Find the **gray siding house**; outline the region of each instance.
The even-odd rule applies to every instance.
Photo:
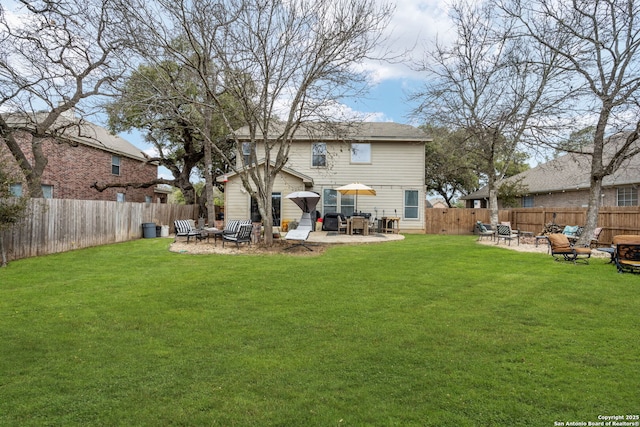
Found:
[[[518,181],[527,188],[527,192],[520,200],[520,207],[587,207],[590,184],[590,155],[569,153],[504,180],[508,182]],[[638,206],[638,187],[640,183],[640,156],[636,156],[630,159],[625,160],[615,173],[604,178],[601,206]],[[484,187],[479,190],[461,198],[469,208],[486,208],[488,199],[488,188]],[[611,137],[609,148],[626,139],[627,134],[618,134]]]

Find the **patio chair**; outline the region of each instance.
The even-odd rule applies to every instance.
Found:
[[[340,214],[337,218],[338,222],[338,233],[342,233],[347,234],[348,232],[348,224],[347,220],[344,216]]]
[[[563,260],[568,261],[572,261],[575,265],[576,261],[581,260],[588,264],[588,260],[591,255],[591,249],[587,247],[576,247],[571,243],[566,235],[561,233],[554,233],[547,236],[552,257],[557,261]]]
[[[240,224],[238,231],[234,234],[223,234],[222,239],[223,249],[225,241],[230,242],[234,242],[238,248],[240,243],[246,243],[251,244],[251,236],[253,229],[253,224],[249,221],[248,223],[244,223]]]
[[[196,241],[202,237],[202,230],[196,229],[194,220],[175,220],[174,223],[175,233],[174,244],[179,236],[187,236],[187,243],[189,243],[190,237],[196,238]]]
[[[640,236],[636,235],[618,235],[613,237],[613,245],[615,246],[614,255],[614,261],[619,273],[629,272],[636,273],[640,273]]]
[[[569,225],[565,226],[562,232],[565,236],[567,236],[569,240],[573,242],[577,241],[578,238],[582,231],[579,226],[567,226]]]
[[[592,237],[590,241],[590,247],[593,248],[598,247],[599,243],[599,238],[602,232],[603,228],[601,227],[597,227],[594,231]]]
[[[478,235],[478,240],[480,240],[484,237],[492,238],[491,239],[492,241],[495,237],[496,230],[493,230],[492,226],[489,224],[485,224],[480,221],[477,221],[476,225],[475,230]]]
[[[497,231],[496,235],[497,244],[499,243],[500,239],[504,239],[506,243],[508,241],[510,246],[511,240],[515,239],[519,246],[519,235],[513,231],[509,225],[501,224],[497,224]]]

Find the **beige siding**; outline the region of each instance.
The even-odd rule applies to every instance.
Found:
[[[356,181],[376,189],[377,196],[359,196],[357,208],[361,211],[371,213],[378,216],[395,216],[401,217],[400,228],[405,231],[424,231],[424,205],[425,201],[424,184],[425,161],[424,156],[424,144],[397,142],[371,142],[371,164],[351,164],[350,144],[337,142],[327,143],[327,168],[315,168],[311,166],[311,143],[300,142],[293,144],[290,155],[289,167],[301,173],[314,177],[314,186],[312,190],[323,194],[323,189],[333,189]],[[404,190],[417,190],[419,196],[418,219],[404,219]]]
[[[250,219],[250,194],[242,188],[241,180],[234,176],[226,185],[225,193],[225,219]],[[282,173],[275,179],[273,191],[275,193],[280,192],[282,196],[281,204],[281,215],[283,220],[287,219],[291,220],[300,218],[301,214],[300,208],[292,202],[284,197],[291,192],[305,190],[304,186],[298,178],[286,173]]]
[[[397,216],[401,218],[400,225],[401,231],[410,232],[424,231],[424,215],[425,203],[424,180],[425,160],[423,143],[393,142],[371,142],[371,164],[357,164],[351,163],[350,143],[327,142],[327,167],[312,167],[312,142],[294,142],[291,148],[287,167],[301,174],[313,177],[314,186],[306,189],[298,178],[284,173],[274,185],[274,192],[280,191],[283,197],[282,219],[294,219],[299,217],[301,212],[295,204],[283,198],[293,191],[304,190],[315,191],[323,195],[323,189],[333,189],[354,182],[359,182],[375,188],[377,196],[358,196],[357,209],[364,212],[370,212],[379,218],[383,216]],[[248,218],[250,207],[248,194],[241,192],[239,179],[233,177],[228,183],[225,191],[226,205],[226,218],[233,219]],[[418,190],[418,219],[404,219],[404,194],[405,190]],[[318,210],[323,213],[323,200],[318,205]]]

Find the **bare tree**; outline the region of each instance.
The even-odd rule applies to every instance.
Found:
[[[136,32],[142,36],[142,42],[148,47],[157,46],[156,54],[171,55],[171,60],[191,69],[199,76],[203,99],[197,106],[205,118],[216,112],[222,112],[223,122],[235,146],[235,153],[242,153],[242,143],[234,132],[238,129],[222,107],[231,100],[240,109],[243,122],[248,126],[250,137],[248,162],[241,156],[240,165],[222,149],[221,141],[211,139],[206,119],[203,128],[206,157],[209,148],[223,159],[240,177],[246,190],[255,195],[264,224],[266,244],[272,243],[272,190],[275,177],[287,163],[292,136],[302,123],[311,119],[320,120],[325,119],[339,98],[362,82],[365,76],[356,66],[370,55],[380,40],[391,10],[388,6],[378,7],[373,0],[160,0],[133,5]],[[196,55],[187,57],[172,47],[171,41],[178,34]]]
[[[581,243],[587,243],[597,225],[603,178],[615,172],[627,159],[639,153],[638,142],[640,131],[640,122],[638,118],[640,87],[640,6],[633,0],[576,0],[568,2],[550,0],[504,1],[501,8],[521,24],[528,35],[541,45],[563,59],[563,75],[572,83],[564,88],[575,95],[571,104],[567,104],[561,122],[569,132],[588,126],[594,126],[593,142],[588,151],[567,149],[566,143],[560,147],[566,151],[580,152],[591,156],[590,187],[587,219]],[[619,138],[608,138],[608,136],[623,130],[627,132],[621,144]],[[546,139],[546,143],[554,145],[557,140]]]
[[[193,76],[192,70],[170,61],[154,61],[153,65],[140,65],[124,82],[115,100],[107,105],[110,128],[115,131],[127,131],[134,129],[142,131],[147,141],[154,146],[156,154],[148,159],[168,168],[174,179],[163,181],[180,189],[187,204],[196,203],[196,193],[191,179],[193,174],[200,173],[203,177],[204,143],[204,138],[201,133],[205,126],[213,132],[209,138],[223,141],[227,133],[219,114],[204,118],[197,107],[202,104],[202,93],[199,89],[199,78]],[[224,170],[224,164],[218,157],[209,161],[209,170]],[[229,105],[226,109],[231,120],[237,126],[241,126],[242,122],[233,116],[233,106]],[[95,186],[102,189],[111,185],[123,187],[132,183],[101,183]]]
[[[28,199],[25,194],[20,197],[14,197],[11,193],[11,185],[19,181],[11,173],[4,163],[0,163],[0,267],[6,267],[8,263],[7,253],[4,244],[3,231],[10,228],[24,217],[26,213]]]
[[[119,5],[108,0],[27,1],[19,0],[17,9],[10,11],[0,6],[0,111],[5,112],[0,117],[0,141],[6,145],[24,174],[28,188],[28,193],[33,197],[43,197],[40,180],[48,161],[41,146],[44,139],[61,135],[71,126],[78,126],[79,121],[59,119],[67,112],[90,113],[90,99],[108,93],[111,85],[122,74],[123,50],[126,41],[119,37],[118,21]],[[30,141],[30,153],[20,149],[19,138],[26,134]]]
[[[464,143],[466,150],[473,152],[480,171],[485,175],[490,194],[491,223],[498,223],[497,193],[500,181],[516,155],[518,147],[527,136],[533,121],[543,113],[552,111],[553,104],[545,91],[553,74],[556,57],[548,50],[540,49],[534,44],[527,44],[525,39],[519,37],[512,21],[500,16],[488,2],[477,4],[460,1],[452,5],[452,18],[457,30],[457,37],[451,45],[438,44],[418,68],[428,73],[428,80],[425,89],[413,95],[421,103],[415,114],[425,117],[426,121],[452,129],[462,130],[468,137]]]

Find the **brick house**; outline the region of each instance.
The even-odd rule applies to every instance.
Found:
[[[166,203],[167,193],[154,187],[137,189],[133,188],[110,188],[100,192],[91,187],[94,182],[105,183],[149,182],[157,178],[157,164],[147,162],[141,150],[119,136],[109,133],[106,129],[90,122],[66,115],[58,119],[55,128],[65,127],[57,139],[51,138],[44,140],[43,151],[48,161],[42,177],[42,187],[46,198],[141,202],[159,202]],[[31,134],[26,130],[17,132],[17,139],[25,155],[31,163],[33,157],[31,150]],[[0,160],[4,164],[13,164],[17,170],[17,164],[5,144],[0,144]],[[8,115],[4,119],[15,127],[21,126],[18,121],[20,116]],[[12,192],[17,195],[22,194],[23,184],[18,183],[12,186]]]

